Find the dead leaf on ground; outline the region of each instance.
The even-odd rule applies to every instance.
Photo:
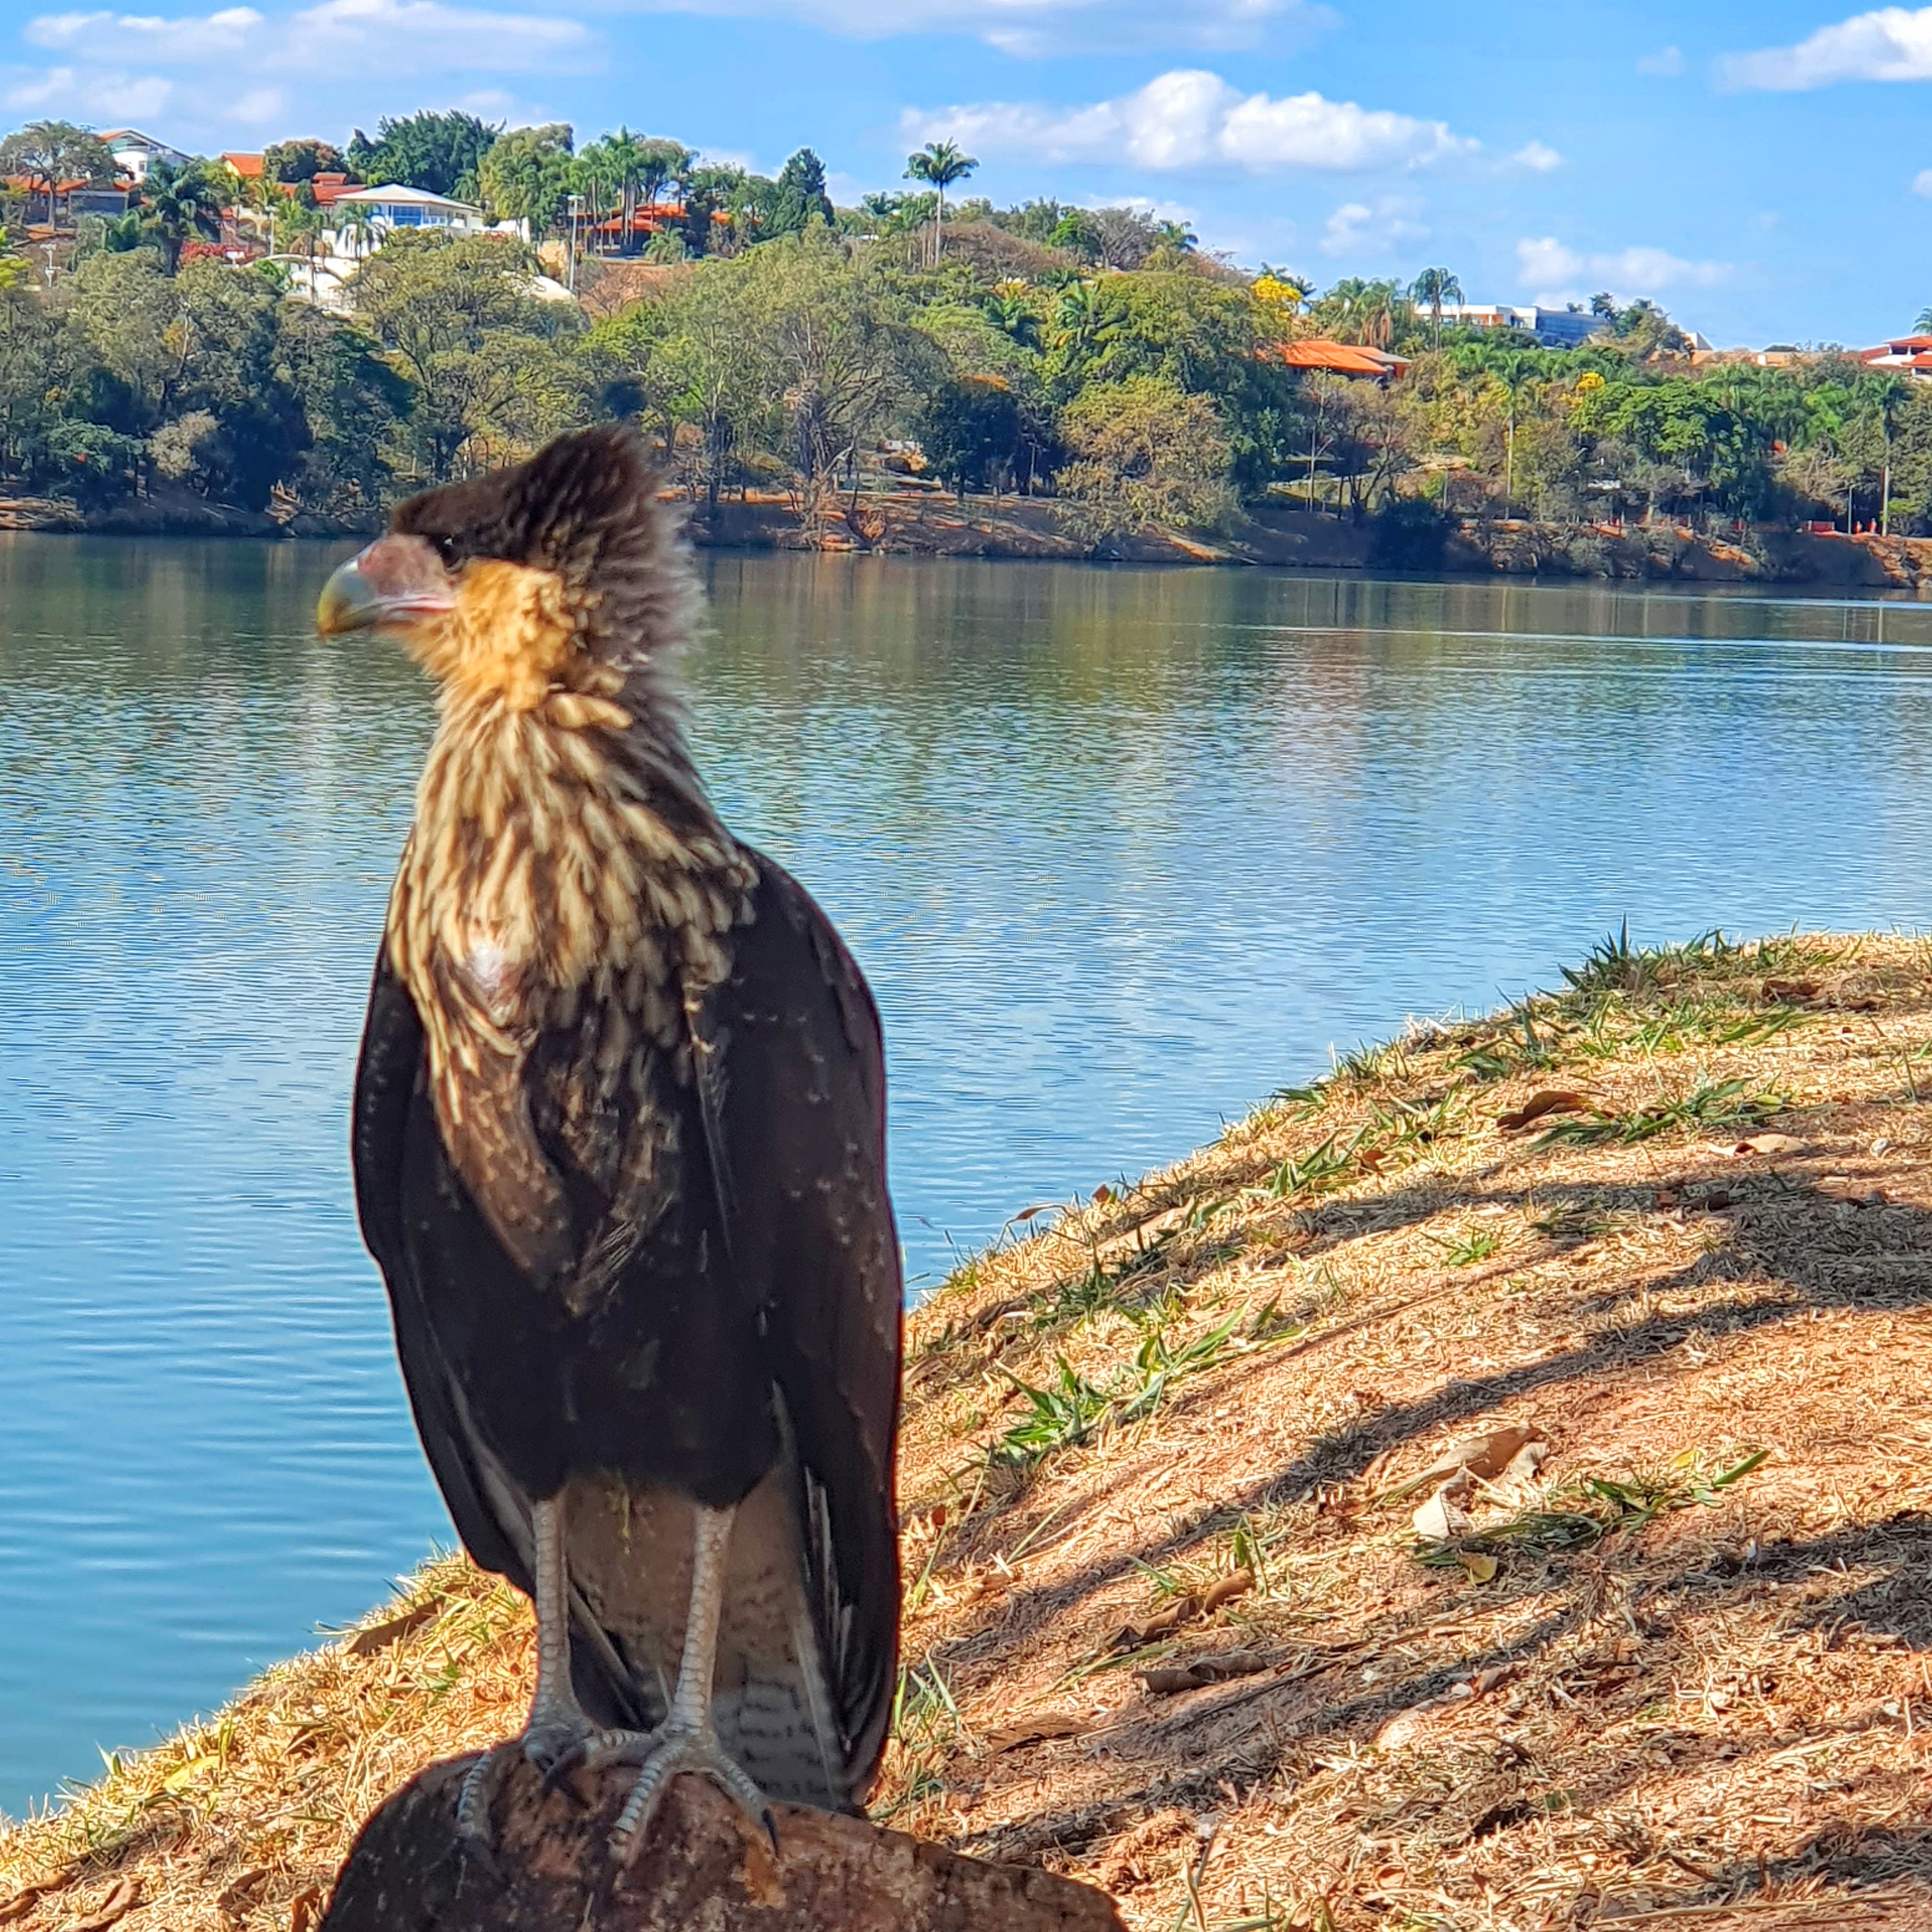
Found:
[[[1258,1673],[1268,1667],[1268,1660],[1258,1652],[1232,1651],[1198,1658],[1184,1665],[1157,1667],[1137,1673],[1150,1693],[1168,1695]]]
[[[50,1879],[26,1886],[0,1906],[0,1925],[8,1924],[28,1916],[41,1900],[64,1889],[73,1883],[78,1875],[77,1870],[70,1869]]]
[[[1417,1534],[1429,1541],[1452,1542],[1469,1533],[1474,1525],[1464,1505],[1471,1495],[1472,1486],[1466,1472],[1445,1482],[1414,1511],[1412,1522]]]
[[[218,1908],[226,1912],[245,1906],[270,1876],[268,1867],[256,1867],[244,1871],[232,1880],[218,1896],[216,1902]]]
[[[1135,1648],[1168,1634],[1195,1618],[1210,1616],[1223,1604],[1253,1589],[1255,1580],[1252,1570],[1244,1567],[1218,1580],[1204,1592],[1190,1592],[1174,1600],[1142,1626],[1126,1626],[1117,1633],[1112,1641],[1114,1648],[1124,1650]]]
[[[1538,1432],[1533,1424],[1510,1425],[1454,1442],[1430,1466],[1384,1493],[1379,1499],[1384,1502],[1398,1501],[1431,1483],[1442,1481],[1464,1473],[1487,1480],[1502,1474],[1528,1446],[1538,1439]]]
[[[297,1894],[290,1904],[290,1932],[310,1932],[320,1916],[321,1894],[319,1886],[311,1885]]]
[[[1788,1004],[1797,1004],[1811,1000],[1817,997],[1820,989],[1816,982],[1810,980],[1771,978],[1764,982],[1763,994],[1766,998]]]
[[[1581,1092],[1568,1090],[1547,1090],[1535,1094],[1519,1108],[1499,1114],[1497,1124],[1505,1132],[1517,1132],[1549,1114],[1557,1113],[1595,1112],[1600,1111],[1593,1100]]]
[[[1810,1144],[1797,1137],[1784,1132],[1768,1132],[1748,1136],[1734,1144],[1730,1151],[1734,1156],[1742,1157],[1754,1155],[1775,1155],[1808,1151]]]
[[[140,1881],[125,1876],[118,1881],[84,1918],[72,1924],[67,1932],[104,1932],[128,1915],[140,1901]]]
[[[996,1755],[1038,1743],[1078,1736],[1087,1728],[1084,1720],[1069,1713],[1046,1713],[981,1733],[982,1741],[989,1754]]]
[[[434,1618],[441,1606],[434,1598],[398,1616],[360,1631],[347,1642],[344,1649],[348,1655],[361,1658],[375,1654],[405,1637]]]

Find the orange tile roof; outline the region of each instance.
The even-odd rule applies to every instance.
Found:
[[[1402,376],[1409,365],[1407,360],[1370,347],[1318,339],[1307,339],[1278,344],[1273,352],[1287,367],[1323,371],[1349,376],[1384,378]]]
[[[224,153],[220,158],[237,176],[245,179],[260,178],[264,172],[264,159],[261,153]]]

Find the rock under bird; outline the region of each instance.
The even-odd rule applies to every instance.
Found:
[[[581,1763],[638,1767],[616,1838],[632,1852],[672,1776],[706,1774],[770,1827],[767,1797],[854,1810],[876,1773],[896,1682],[898,1593],[894,1494],[902,1276],[884,1169],[884,1076],[879,1019],[863,977],[829,920],[799,884],[722,824],[692,765],[667,663],[688,628],[696,594],[684,554],[634,436],[609,427],[560,438],[525,464],[406,501],[382,536],[328,580],[317,612],[323,634],[393,633],[440,686],[440,711],[375,970],[355,1091],[352,1154],[361,1227],[386,1279],[404,1376],[424,1449],[467,1550],[534,1598],[538,1627],[537,1686],[520,1750],[552,1778]],[[490,1802],[512,1744],[482,1761],[458,1808],[464,1833],[488,1844]]]

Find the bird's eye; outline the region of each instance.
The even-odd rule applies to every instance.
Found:
[[[432,541],[437,555],[446,568],[453,570],[460,561],[460,552],[456,539],[452,536],[445,535],[436,537]]]

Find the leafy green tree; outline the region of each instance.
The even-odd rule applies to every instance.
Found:
[[[995,376],[970,376],[956,378],[938,388],[929,399],[920,422],[920,441],[934,473],[956,486],[962,502],[969,488],[984,490],[1014,470],[1019,458],[1024,431],[1022,409],[1009,384]]]
[[[1220,418],[1210,401],[1156,375],[1136,375],[1117,382],[1096,382],[1084,389],[1062,413],[1062,430],[1072,460],[1060,473],[1060,488],[1082,506],[1089,530],[1101,536],[1128,532],[1150,523],[1201,530],[1218,530],[1234,517],[1236,499],[1228,482],[1232,452]]]
[[[380,514],[397,488],[390,454],[402,444],[415,392],[405,376],[386,357],[378,341],[358,324],[329,316],[305,304],[277,304],[274,357],[277,379],[287,387],[307,425],[298,474],[301,500],[329,517],[366,522]]]
[[[0,176],[20,176],[26,183],[29,196],[40,196],[50,224],[58,226],[58,194],[68,183],[78,182],[91,186],[107,186],[115,179],[116,165],[108,147],[89,130],[65,121],[40,119],[0,140]]]
[[[504,237],[426,231],[395,234],[358,269],[348,288],[355,313],[413,386],[416,397],[394,462],[398,474],[424,482],[440,482],[510,460],[549,426],[589,419],[594,384],[590,369],[572,373],[570,347],[583,326],[574,305],[544,302],[530,292],[538,267],[532,252]]]
[[[1409,299],[1418,308],[1426,307],[1430,314],[1432,346],[1440,350],[1442,312],[1445,306],[1464,302],[1465,297],[1459,278],[1450,270],[1440,267],[1424,268],[1409,286]]]
[[[512,130],[499,136],[477,166],[478,184],[486,206],[498,218],[526,220],[533,241],[549,232],[573,188],[573,131],[569,124],[556,123]]]
[[[977,170],[978,160],[964,154],[957,144],[949,140],[928,142],[923,148],[908,157],[904,177],[927,182],[936,190],[937,202],[934,224],[932,260],[936,265],[942,252],[946,190]]]
[[[830,226],[835,213],[826,191],[824,164],[811,148],[800,148],[788,159],[770,188],[760,224],[760,239],[801,236],[814,219]]]
[[[374,185],[404,184],[444,196],[474,196],[481,163],[502,130],[473,115],[454,110],[443,112],[424,111],[398,119],[382,118],[374,142],[356,128],[346,153],[346,164],[359,178]]]
[[[262,152],[262,177],[266,182],[291,184],[313,182],[318,173],[347,173],[350,167],[341,151],[328,142],[315,139],[300,139],[269,145]]]
[[[140,192],[140,233],[158,245],[166,274],[176,274],[184,247],[191,239],[218,240],[221,234],[224,197],[221,185],[209,166],[197,160],[179,165],[158,160],[151,165]]]

